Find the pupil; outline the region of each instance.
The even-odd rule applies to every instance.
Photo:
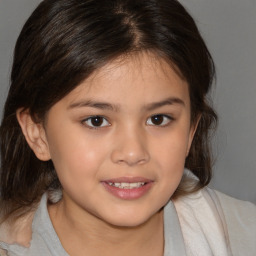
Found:
[[[163,116],[159,115],[155,115],[157,116],[153,116],[152,119],[151,118],[153,124],[157,125],[161,125],[163,121]]]
[[[91,122],[93,126],[101,126],[103,122],[103,118],[101,117],[96,117],[92,118]]]

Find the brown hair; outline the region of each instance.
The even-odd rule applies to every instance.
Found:
[[[16,118],[16,112],[18,108],[28,109],[35,122],[42,122],[48,110],[57,102],[70,92],[94,71],[108,62],[122,55],[142,51],[152,51],[176,66],[184,79],[188,82],[191,102],[191,117],[194,122],[200,114],[201,118],[193,141],[190,153],[186,160],[185,167],[189,168],[200,179],[192,190],[198,189],[207,185],[211,178],[211,159],[209,145],[209,131],[217,119],[215,112],[209,105],[206,97],[211,85],[214,74],[214,64],[206,46],[192,18],[180,3],[175,0],[59,0],[44,0],[33,13],[25,24],[21,32],[16,44],[11,77],[11,85],[5,105],[3,118],[0,131],[1,147],[1,171],[0,175],[1,205],[6,210],[4,214],[6,218],[14,213],[22,213],[33,206],[46,190],[59,188],[60,184],[51,161],[45,162],[38,160],[26,142]],[[183,193],[185,189],[178,189],[176,194]]]

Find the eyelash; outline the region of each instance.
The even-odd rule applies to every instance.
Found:
[[[84,124],[90,129],[98,129],[110,126],[111,125],[109,121],[104,117],[99,115],[95,116],[91,116],[81,121],[83,122],[81,122],[84,126]],[[147,119],[146,124],[150,126],[163,127],[164,127],[168,126],[171,122],[175,120],[172,116],[164,114],[156,114],[151,116]],[[164,124],[155,124],[152,122],[152,118],[161,118],[163,123],[164,121]],[[98,126],[92,123],[93,119],[97,122],[97,119],[100,119],[100,125]],[[151,119],[151,124],[149,124],[149,122]],[[90,122],[90,124],[87,123]],[[104,124],[103,126],[101,125]],[[106,123],[107,121],[107,125]]]
[[[146,123],[151,126],[164,127],[168,126],[171,122],[175,120],[172,116],[164,114],[156,114],[154,115],[153,115],[147,119]],[[148,124],[149,119],[150,120],[152,121],[152,118],[156,118],[159,117],[163,119],[162,121],[166,123],[162,124],[162,123],[158,125],[156,124]]]
[[[110,126],[111,125],[107,119],[105,117],[97,115],[98,116],[91,116],[83,120],[82,119],[82,124],[84,124],[90,129],[98,129]],[[103,123],[106,122],[109,124],[102,126],[96,126],[92,124],[92,121],[94,118],[94,121],[96,121],[95,119],[101,119],[101,120]],[[86,123],[89,122],[91,123],[91,124]],[[101,123],[100,125],[102,125]]]

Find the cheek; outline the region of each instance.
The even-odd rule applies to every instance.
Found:
[[[53,162],[57,173],[62,184],[67,182],[71,183],[79,183],[89,181],[91,177],[96,177],[101,166],[104,162],[107,157],[107,153],[109,150],[101,144],[97,143],[97,140],[93,140],[78,133],[73,132],[69,135],[61,136],[64,134],[58,134],[58,136],[54,136],[50,141],[49,146]]]
[[[178,186],[182,177],[184,169],[187,149],[189,141],[189,133],[188,129],[185,129],[177,125],[177,129],[173,130],[167,135],[162,138],[160,142],[155,143],[155,148],[154,152],[155,156],[155,159],[157,159],[158,179],[162,181],[160,189],[160,193],[167,196],[165,199],[170,197],[174,192]]]
[[[180,130],[177,132],[172,132],[168,135],[167,135],[162,138],[157,138],[159,139],[154,142],[154,153],[159,160],[159,162],[163,164],[163,166],[172,168],[175,166],[179,167],[180,166],[184,167],[184,166],[186,155],[187,150],[189,142],[189,136],[187,131],[184,131]]]

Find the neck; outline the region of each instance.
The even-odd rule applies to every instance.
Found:
[[[63,200],[58,203],[49,207],[49,213],[55,229],[63,246],[70,256],[76,256],[83,254],[94,256],[98,255],[113,256],[121,255],[123,256],[134,255],[132,256],[147,255],[162,256],[164,248],[163,210],[158,212],[145,222],[143,224],[133,227],[123,227],[115,226],[105,222],[97,217],[79,212],[74,213],[74,211],[70,212],[66,207],[65,202]]]

